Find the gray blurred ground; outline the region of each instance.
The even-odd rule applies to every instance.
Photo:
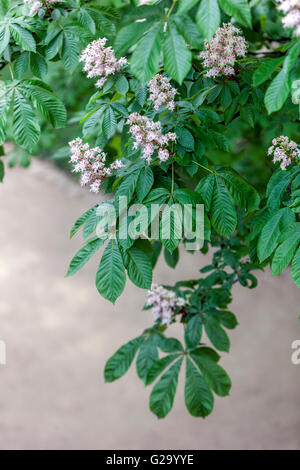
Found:
[[[233,381],[231,397],[216,400],[214,413],[204,421],[189,416],[184,407],[182,384],[179,389],[172,412],[165,420],[158,420],[148,409],[149,392],[137,378],[133,367],[122,380],[105,385],[102,372],[107,358],[124,342],[138,335],[151,321],[151,313],[141,311],[145,294],[129,282],[123,295],[114,307],[99,296],[93,283],[97,264],[95,259],[74,277],[64,278],[68,262],[80,245],[80,236],[69,241],[68,232],[74,220],[95,202],[95,197],[84,191],[48,163],[35,161],[29,170],[18,169],[8,170],[4,183],[0,189],[0,338],[7,343],[7,366],[0,366],[0,449],[296,449],[300,449],[300,366],[291,365],[291,342],[300,338],[299,293],[287,274],[273,279],[269,272],[260,275],[260,286],[254,291],[236,286],[232,310],[237,314],[240,326],[230,334],[232,342],[231,353],[222,357],[222,364],[229,372]],[[155,281],[170,282],[195,276],[198,269],[207,262],[201,254],[192,256],[185,254],[174,272],[161,261],[155,271]]]

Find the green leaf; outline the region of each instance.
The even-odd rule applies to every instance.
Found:
[[[241,208],[245,208],[249,211],[255,210],[259,208],[260,198],[256,190],[243,179],[236,171],[230,168],[221,168],[217,173],[222,179],[225,183],[235,203]]]
[[[147,289],[151,289],[152,279],[152,265],[149,256],[145,252],[138,248],[132,246],[127,252],[129,259],[128,271],[128,275],[130,279],[133,283],[139,287]]]
[[[10,40],[10,32],[9,27],[8,25],[4,25],[0,27],[0,53],[1,55],[8,45]]]
[[[299,247],[294,257],[292,264],[291,272],[292,278],[295,283],[299,288],[300,286],[300,249]]]
[[[118,92],[119,93],[125,96],[129,89],[129,85],[127,80],[125,76],[124,75],[120,75],[117,79],[116,84],[116,89]]]
[[[212,197],[214,192],[215,180],[214,175],[210,174],[209,175],[201,179],[195,189],[195,191],[199,193],[201,196],[204,202],[206,211],[209,211],[211,206]]]
[[[51,40],[47,46],[45,56],[46,60],[50,60],[56,56],[62,47],[63,43],[64,36],[62,32],[61,32],[55,36],[54,39]]]
[[[283,58],[281,56],[280,58],[270,59],[259,66],[253,75],[253,87],[257,87],[269,79],[276,70],[282,63],[283,62]]]
[[[164,252],[164,256],[165,260],[169,267],[170,267],[174,269],[176,266],[178,262],[179,258],[179,251],[177,247],[171,254],[165,247]]]
[[[211,222],[215,230],[221,235],[228,237],[232,234],[236,227],[237,222],[237,218],[231,195],[226,187],[219,177],[215,176],[215,186],[214,191],[212,196],[211,211]]]
[[[65,33],[63,38],[62,55],[63,56],[61,56],[64,67],[68,72],[72,73],[78,65],[79,55],[79,48],[78,41],[68,33]]]
[[[115,41],[114,47],[117,52],[121,54],[127,51],[129,48],[137,43],[146,31],[148,31],[150,27],[153,23],[149,21],[142,22],[135,22],[121,28],[117,34]]]
[[[138,200],[140,202],[142,202],[146,196],[147,196],[153,185],[154,181],[153,172],[150,166],[144,166],[140,171],[137,184],[136,189]]]
[[[220,325],[217,320],[212,317],[206,314],[204,318],[204,323],[205,331],[207,335],[211,342],[218,350],[228,352],[230,348],[230,342],[227,334],[223,328]]]
[[[136,353],[144,339],[141,336],[130,341],[117,350],[115,354],[108,360],[105,367],[104,376],[106,382],[112,382],[120,378],[126,373],[134,359]]]
[[[154,342],[151,334],[150,337],[141,344],[136,363],[137,373],[138,375],[145,384],[147,384],[147,378],[148,372],[151,368],[154,363],[158,360],[158,354],[157,347]]]
[[[191,67],[191,61],[192,57],[191,53],[186,44],[183,38],[178,32],[175,25],[171,23],[168,23],[166,34],[164,41],[164,61],[165,69],[169,76],[181,84],[189,71]]]
[[[201,340],[202,335],[202,331],[203,321],[201,315],[197,314],[196,313],[187,323],[185,329],[185,341],[188,348],[194,348],[198,346]]]
[[[96,275],[96,286],[100,294],[106,299],[114,303],[116,300],[122,293],[125,287],[126,280],[126,276],[121,254],[117,242],[113,239],[111,239],[105,249]]]
[[[176,12],[177,15],[185,13],[198,3],[199,0],[179,0],[179,3],[178,8]]]
[[[282,211],[278,211],[271,217],[262,230],[258,241],[257,250],[258,255],[260,262],[262,262],[271,255],[275,248],[278,242],[279,237],[281,232],[280,229],[280,223],[282,215]]]
[[[15,97],[13,111],[13,132],[16,142],[30,152],[32,152],[39,139],[40,133],[40,128],[34,112],[31,106],[27,102],[25,98],[21,95],[17,89],[15,89]]]
[[[46,76],[48,72],[48,67],[47,63],[42,55],[38,53],[31,53],[30,56],[30,67],[32,74],[39,78],[44,79]]]
[[[179,357],[179,354],[170,354],[160,359],[155,361],[149,369],[148,369],[145,381],[145,384],[148,385],[158,378],[158,377],[173,361]]]
[[[182,229],[183,225],[182,220],[182,210],[178,203],[171,206],[173,207],[167,206],[165,207],[162,214],[161,225],[161,241],[164,246],[172,253],[179,244],[181,240],[182,236]]]
[[[220,5],[227,15],[232,16],[241,24],[246,27],[250,27],[251,29],[252,24],[251,13],[251,9],[248,0],[219,0]]]
[[[185,403],[188,410],[191,415],[197,417],[201,417],[203,418],[209,415],[212,411],[214,404],[214,397],[207,384],[198,370],[187,356],[186,363],[185,395]]]
[[[265,95],[264,102],[268,112],[268,114],[277,111],[282,107],[286,100],[290,92],[290,86],[289,73],[287,69],[283,67],[282,69],[276,76],[272,81],[267,90]]]
[[[60,128],[65,127],[66,123],[67,116],[65,107],[63,103],[54,94],[43,88],[43,82],[35,81],[28,80],[20,84],[18,88],[37,108],[46,120],[51,123],[54,128]]]
[[[70,238],[71,238],[76,234],[79,229],[86,221],[89,217],[92,212],[94,211],[97,206],[98,205],[95,205],[80,216],[75,222],[70,232]]]
[[[138,43],[131,58],[131,68],[132,72],[140,81],[143,84],[150,80],[157,71],[159,67],[159,63],[160,59],[162,43],[162,23],[158,22],[146,33]]]
[[[36,50],[36,44],[33,35],[27,30],[15,23],[10,23],[10,31],[15,41],[23,50],[35,52]]]
[[[79,250],[73,258],[70,263],[66,276],[70,276],[73,275],[83,267],[89,260],[93,255],[104,243],[106,240],[97,238],[90,241],[85,245],[81,248]]]
[[[16,78],[20,79],[24,78],[25,75],[27,71],[29,63],[29,53],[28,51],[24,51],[18,56],[14,64],[14,69]]]
[[[199,8],[196,15],[196,19],[199,29],[204,37],[207,39],[211,39],[214,35],[217,29],[220,25],[221,17],[219,6],[217,0],[201,0]]]
[[[224,369],[220,366],[213,360],[207,357],[201,353],[201,349],[190,353],[192,358],[202,373],[204,378],[209,385],[216,394],[223,397],[228,396],[231,388],[231,382],[230,378]]]
[[[94,34],[96,33],[96,27],[95,23],[93,19],[88,12],[88,11],[83,8],[79,8],[77,12],[77,18],[80,25],[86,28],[88,28],[91,33]]]
[[[115,134],[117,126],[117,120],[114,112],[112,107],[108,106],[105,111],[103,122],[103,129],[104,133],[109,140],[114,134]]]
[[[137,170],[125,177],[121,184],[119,185],[117,190],[116,193],[116,200],[121,196],[126,196],[127,198],[127,203],[129,204],[133,196],[137,183],[139,175],[139,171]]]
[[[178,381],[178,377],[180,370],[182,362],[182,358],[180,358],[164,373],[160,379],[155,385],[152,390],[150,397],[150,408],[153,413],[159,418],[164,418],[169,412],[172,408],[177,387]]]
[[[276,250],[272,262],[272,275],[279,275],[290,263],[298,246],[300,242],[300,234],[296,232],[290,237],[281,244],[279,246]]]

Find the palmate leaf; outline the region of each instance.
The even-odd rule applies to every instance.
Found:
[[[159,418],[163,418],[169,413],[172,408],[177,387],[178,381],[178,377],[183,359],[180,358],[166,371],[155,385],[152,390],[150,397],[150,408],[153,413]]]
[[[179,15],[184,13],[191,9],[192,7],[196,5],[199,0],[179,0],[179,4],[176,14]]]
[[[201,0],[199,8],[196,15],[196,19],[199,29],[205,39],[211,39],[214,35],[216,31],[220,24],[221,19],[221,15],[218,3],[218,0]]]
[[[174,23],[170,22],[169,21],[164,42],[164,63],[166,71],[170,77],[177,81],[180,85],[183,81],[183,80],[189,71],[191,66],[191,60],[192,56],[190,51],[187,46],[184,39],[179,33]]]
[[[96,275],[96,286],[100,294],[106,299],[114,303],[116,300],[122,293],[125,287],[126,280],[126,276],[121,254],[116,240],[111,239],[105,249]]]
[[[185,393],[185,403],[188,410],[191,415],[196,417],[200,417],[204,418],[210,414],[213,408],[214,404],[214,398],[212,393],[207,383],[202,376],[199,371],[187,356],[186,363]]]
[[[163,23],[158,22],[144,35],[138,43],[131,58],[131,68],[132,72],[140,81],[143,84],[150,80],[157,71],[158,70],[162,46],[162,39]]]
[[[18,90],[29,99],[32,104],[34,105],[47,121],[51,123],[54,128],[60,128],[65,127],[67,118],[66,111],[64,104],[51,92],[44,88],[45,84],[37,80],[26,80],[28,81],[21,82],[18,87]]]
[[[20,93],[17,88],[15,90],[13,112],[13,132],[16,142],[30,152],[32,152],[39,139],[40,135],[40,127],[38,121],[36,117],[33,109],[21,93]]]
[[[119,348],[116,352],[107,362],[105,367],[104,376],[106,382],[112,382],[120,378],[126,373],[133,361],[137,351],[144,340],[145,339],[141,336],[130,341],[126,344]]]

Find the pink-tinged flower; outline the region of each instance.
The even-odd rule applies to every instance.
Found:
[[[294,28],[296,37],[300,37],[300,0],[276,0],[278,4],[278,10],[283,12],[285,16],[282,19],[282,23],[285,28]]]
[[[223,23],[223,27],[218,28],[214,37],[209,41],[206,40],[204,45],[206,50],[200,53],[200,58],[203,59],[203,67],[207,69],[206,74],[207,77],[214,77],[222,75],[227,76],[235,75],[234,65],[238,57],[245,57],[247,50],[247,44],[244,38],[240,35],[241,31],[229,23],[227,24]]]
[[[100,89],[106,81],[108,76],[112,75],[119,71],[127,62],[127,59],[123,57],[121,59],[117,60],[114,54],[112,47],[105,47],[107,40],[106,38],[99,38],[101,39],[95,40],[91,43],[83,50],[79,60],[84,63],[83,69],[87,74],[87,78],[100,77],[95,86]]]
[[[113,170],[120,168],[124,166],[120,160],[113,161],[109,167],[105,167],[106,155],[100,147],[89,148],[89,144],[83,144],[82,139],[77,138],[69,143],[71,155],[70,160],[74,165],[73,171],[77,173],[81,173],[80,182],[82,186],[89,185],[90,187],[90,191],[98,193],[103,179],[111,175]]]
[[[33,16],[38,12],[41,10],[47,10],[45,9],[50,7],[49,6],[54,4],[58,2],[59,1],[64,1],[62,0],[47,0],[47,3],[45,0],[41,1],[37,0],[24,0],[24,3],[27,3],[32,4],[31,8],[29,12],[29,16]]]
[[[273,163],[280,162],[280,169],[285,170],[287,166],[291,165],[293,163],[299,164],[300,160],[300,149],[296,142],[291,140],[291,142],[287,136],[281,136],[272,140],[272,146],[269,147],[268,152],[268,156],[273,156]]]
[[[163,325],[169,325],[174,318],[176,309],[180,309],[184,307],[188,302],[184,299],[176,296],[174,292],[166,289],[162,286],[156,284],[152,284],[151,289],[147,292],[146,305],[152,307],[152,313],[155,321],[159,321]]]
[[[170,111],[174,111],[175,105],[174,98],[177,92],[177,90],[170,85],[170,79],[160,74],[156,74],[148,83],[148,88],[150,93],[149,100],[153,102],[154,109],[157,110],[161,107],[164,106],[170,110]]]
[[[140,148],[142,149],[142,158],[146,160],[149,164],[151,162],[153,154],[157,151],[158,157],[161,161],[166,161],[169,157],[169,152],[166,148],[170,142],[176,142],[176,134],[170,132],[164,135],[162,131],[161,123],[150,120],[147,116],[143,116],[135,112],[129,115],[129,117],[126,123],[130,126],[129,132],[134,139],[133,145],[135,149]]]

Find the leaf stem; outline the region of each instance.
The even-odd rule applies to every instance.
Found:
[[[8,62],[8,66],[12,80],[14,80],[14,75],[12,67],[10,62]]]

